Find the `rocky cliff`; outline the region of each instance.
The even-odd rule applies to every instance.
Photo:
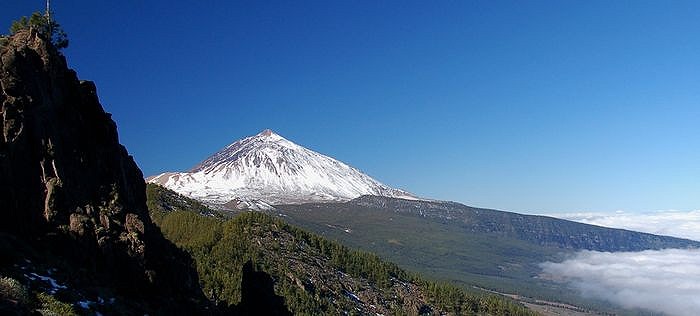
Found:
[[[70,283],[87,289],[108,288],[112,294],[126,298],[139,310],[160,313],[169,310],[183,312],[197,308],[195,302],[201,295],[190,258],[167,241],[150,219],[146,205],[145,186],[142,173],[124,147],[119,144],[116,125],[99,103],[94,82],[79,80],[75,72],[67,67],[66,59],[40,34],[32,30],[23,30],[2,41],[0,49],[0,113],[2,134],[0,138],[0,229],[2,253],[2,274],[13,274],[8,267],[17,266],[17,261],[42,261],[45,266],[58,265],[70,279]]]

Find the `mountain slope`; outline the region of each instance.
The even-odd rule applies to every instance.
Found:
[[[464,286],[476,285],[506,293],[515,293],[540,299],[565,302],[600,310],[611,310],[604,303],[590,301],[541,275],[542,271],[539,264],[546,261],[558,262],[579,249],[586,249],[602,251],[631,251],[647,249],[700,247],[698,242],[675,238],[600,227],[540,216],[531,216],[499,211],[475,208],[451,202],[412,201],[371,196],[364,196],[344,203],[312,203],[297,205],[277,205],[275,212],[288,223],[307,229],[330,239],[339,241],[348,246],[370,251],[399,264],[404,268],[420,272],[432,277],[451,281]]]
[[[350,314],[374,315],[378,314],[391,315],[445,314],[522,315],[534,314],[509,300],[491,295],[467,293],[453,286],[426,281],[408,273],[370,253],[355,251],[287,224],[261,212],[243,212],[226,221],[214,215],[216,211],[188,207],[198,203],[171,191],[149,183],[148,188],[149,205],[153,205],[152,215],[167,237],[191,253],[196,260],[204,292],[221,305],[241,304],[246,296],[246,271],[255,271],[270,282],[266,284],[273,292],[266,295],[281,297],[287,309],[294,314],[316,315],[321,314],[333,315]]]
[[[373,195],[416,199],[409,193],[388,187],[356,169],[330,157],[315,152],[293,143],[269,130],[265,130],[259,134],[234,142],[205,160],[187,172],[170,172],[147,178],[148,182],[159,184],[180,193],[209,203],[222,204],[235,200],[242,202],[253,200],[260,200],[270,204],[282,204],[321,201],[346,201],[364,195]]]

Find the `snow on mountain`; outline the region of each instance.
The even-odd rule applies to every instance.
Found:
[[[346,201],[364,195],[372,195],[412,199],[417,199],[414,195],[404,191],[388,187],[356,169],[344,163],[298,145],[269,130],[264,130],[259,134],[236,141],[208,158],[187,172],[170,172],[147,178],[148,182],[159,184],[182,194],[214,204],[222,204],[230,202],[249,204],[253,203],[290,204],[307,202]]]

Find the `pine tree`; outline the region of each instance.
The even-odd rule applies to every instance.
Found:
[[[47,2],[47,9],[46,13],[42,15],[40,12],[35,12],[28,18],[23,15],[20,19],[13,22],[10,28],[10,34],[13,35],[21,30],[32,29],[49,41],[59,50],[68,47],[69,42],[67,35],[60,25],[51,16],[49,9],[49,2]]]

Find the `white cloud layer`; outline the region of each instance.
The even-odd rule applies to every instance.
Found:
[[[607,300],[627,308],[642,308],[671,315],[685,316],[698,315],[700,308],[700,249],[666,249],[664,250],[651,250],[639,252],[625,252],[609,253],[590,251],[580,251],[572,258],[559,263],[548,262],[541,264],[544,273],[569,282],[584,295]]]
[[[605,213],[580,213],[554,214],[548,215],[555,217],[583,223],[614,228],[619,228],[662,235],[691,239],[700,241],[700,210],[686,212],[680,211],[662,211],[647,213],[629,213],[625,212]]]

